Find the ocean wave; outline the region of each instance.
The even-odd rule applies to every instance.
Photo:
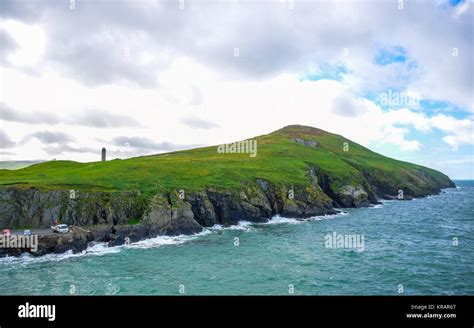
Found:
[[[248,221],[239,221],[238,224],[229,226],[224,226],[217,224],[211,227],[207,228],[208,230],[213,231],[233,230],[250,231],[253,229],[252,225],[256,224]]]
[[[316,221],[335,218],[344,215],[348,215],[348,213],[342,211],[336,214],[318,216],[302,219],[282,217],[277,215],[267,222],[261,223],[257,223],[246,221],[240,221],[238,224],[229,226],[215,225],[211,227],[203,229],[202,232],[192,235],[164,236],[159,236],[139,241],[133,243],[116,246],[110,246],[105,242],[93,243],[88,246],[86,250],[74,254],[71,250],[60,254],[48,254],[41,256],[34,256],[28,253],[23,253],[20,257],[10,256],[0,258],[0,265],[25,265],[46,262],[56,262],[68,259],[90,256],[101,256],[120,252],[124,249],[146,249],[159,247],[167,245],[176,245],[183,244],[198,238],[218,231],[231,230],[250,231],[254,230],[256,226],[263,225],[286,224],[298,224],[310,221]]]
[[[70,250],[66,252],[58,254],[48,254],[41,256],[34,256],[28,253],[22,253],[21,256],[9,256],[0,258],[0,264],[19,265],[23,265],[36,263],[49,262],[56,262],[72,258],[87,256],[99,256],[107,254],[116,253],[120,251],[119,247],[110,247],[105,243],[96,243],[91,245],[85,250],[81,252],[74,253]]]
[[[383,204],[377,204],[372,206],[368,207],[371,209],[378,209],[383,208]]]
[[[166,245],[174,245],[181,244],[213,232],[205,228],[201,233],[190,235],[166,236],[159,236],[128,244],[129,245],[110,246],[105,242],[92,243],[83,252],[74,253],[70,250],[64,253],[58,254],[48,254],[41,256],[34,256],[28,253],[23,253],[20,257],[10,256],[0,258],[0,265],[25,265],[46,262],[55,262],[73,258],[76,258],[90,256],[102,256],[104,255],[118,253],[124,249],[129,248],[145,249],[158,247]]]
[[[77,254],[82,255],[91,255],[100,256],[108,254],[118,253],[120,250],[120,246],[118,247],[109,247],[107,243],[105,242],[100,242],[98,243],[94,243],[88,246],[86,250],[80,253]]]
[[[292,218],[282,217],[279,215],[277,215],[273,217],[268,221],[263,223],[260,223],[260,225],[266,225],[285,224],[299,224],[303,222],[301,219]]]
[[[168,245],[174,245],[183,244],[187,242],[195,239],[201,236],[206,235],[213,232],[205,228],[203,231],[197,234],[189,235],[167,236],[159,236],[152,238],[142,240],[137,242],[131,243],[128,245],[122,245],[122,247],[129,248],[145,249],[158,247]]]
[[[302,219],[300,218],[294,218],[282,217],[279,215],[274,216],[272,219],[267,222],[263,223],[259,223],[257,224],[264,225],[285,224],[300,224],[309,221],[317,221],[331,219],[341,216],[349,215],[349,213],[341,211],[339,213],[333,214],[317,216]]]

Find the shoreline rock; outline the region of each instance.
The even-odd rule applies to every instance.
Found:
[[[128,240],[133,242],[162,235],[168,236],[199,233],[206,227],[210,227],[217,224],[225,226],[234,225],[243,220],[253,222],[266,222],[276,215],[305,219],[314,216],[338,213],[336,208],[351,208],[368,207],[379,203],[378,199],[393,199],[398,200],[396,188],[383,185],[372,179],[371,184],[343,185],[337,188],[330,178],[316,167],[310,167],[308,173],[309,183],[304,186],[283,187],[274,185],[266,180],[258,179],[254,182],[243,182],[239,190],[220,190],[213,188],[190,193],[183,197],[178,191],[146,197],[139,192],[94,192],[78,191],[72,199],[68,190],[40,191],[34,188],[22,189],[11,187],[0,189],[0,227],[12,229],[16,227],[42,228],[50,226],[53,219],[72,226],[71,234],[64,235],[49,235],[39,236],[39,251],[31,254],[38,256],[50,253],[61,253],[71,250],[75,253],[85,250],[91,242],[106,242],[111,246],[123,245]],[[417,186],[416,192],[407,187],[404,200],[441,193],[441,189],[452,186],[429,183],[425,186]],[[23,251],[16,249],[0,249],[0,257],[8,255],[20,255]]]

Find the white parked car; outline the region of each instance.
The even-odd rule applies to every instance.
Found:
[[[61,233],[68,233],[69,231],[69,229],[67,225],[65,224],[61,224],[53,226],[52,225],[52,229],[54,232]]]

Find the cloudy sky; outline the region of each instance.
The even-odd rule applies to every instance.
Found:
[[[72,0],[14,1],[2,0],[0,4],[0,160],[67,159],[79,161],[95,161],[100,159],[100,148],[106,146],[110,157],[122,158],[234,141],[268,133],[290,124],[310,125],[342,135],[385,155],[439,169],[454,178],[474,178],[474,3],[469,1],[397,1],[218,1]]]

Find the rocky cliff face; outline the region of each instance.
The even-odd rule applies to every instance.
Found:
[[[128,240],[132,242],[161,235],[193,234],[216,224],[233,225],[242,220],[254,222],[265,222],[277,214],[284,216],[300,218],[337,213],[333,208],[362,207],[377,203],[377,197],[392,197],[397,194],[398,184],[392,185],[367,171],[365,183],[354,185],[337,185],[323,172],[316,167],[309,167],[308,172],[308,185],[285,187],[275,185],[266,180],[258,179],[254,182],[242,183],[240,190],[220,190],[212,188],[182,194],[175,192],[147,197],[137,192],[90,192],[57,190],[53,191],[41,191],[33,188],[23,189],[11,187],[0,190],[0,227],[12,229],[23,227],[34,228],[50,227],[53,220],[73,226],[86,228],[86,233],[73,232],[67,236],[40,236],[40,251],[34,255],[71,250],[78,252],[84,250],[88,242],[95,241],[107,242],[111,245],[121,245]],[[453,186],[443,181],[437,181],[421,175],[405,177],[404,190],[408,196],[422,196],[438,193],[441,188]],[[0,255],[12,254],[16,255],[18,251],[1,250]],[[130,220],[140,223],[131,225]]]
[[[106,224],[114,225],[125,224],[128,220],[141,218],[148,206],[146,198],[138,193],[134,192],[109,193],[103,192],[88,192],[64,190],[42,191],[33,188],[27,189],[7,188],[0,190],[0,227],[14,228],[19,227],[30,227],[35,228],[50,227],[54,220],[70,225],[85,226],[89,225]]]
[[[41,228],[50,227],[54,220],[71,225],[79,226],[110,225],[125,225],[130,219],[138,220],[160,234],[187,233],[198,231],[200,227],[208,227],[217,224],[228,225],[235,224],[242,220],[257,222],[266,221],[276,214],[299,217],[306,217],[325,214],[333,212],[332,200],[318,185],[298,186],[293,188],[276,187],[265,180],[257,180],[256,184],[245,183],[240,190],[235,191],[211,189],[190,193],[182,197],[177,193],[158,194],[152,197],[146,197],[137,192],[110,193],[106,192],[75,192],[73,199],[70,191],[57,190],[53,191],[42,191],[32,188],[28,189],[8,188],[0,190],[0,226],[12,228],[19,227]]]

